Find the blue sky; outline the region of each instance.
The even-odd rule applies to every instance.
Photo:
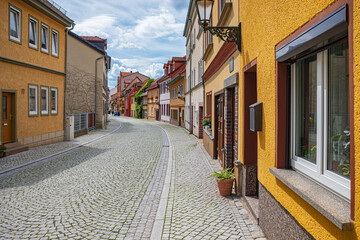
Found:
[[[183,33],[189,0],[78,0],[56,0],[54,1],[67,11],[67,16],[74,20],[76,24],[74,32],[80,35],[93,36],[97,36],[108,39],[108,53],[112,58],[112,67],[109,73],[109,88],[114,87],[120,71],[138,71],[150,77],[155,78],[160,77],[163,73],[162,65],[174,56],[184,56],[186,51]]]

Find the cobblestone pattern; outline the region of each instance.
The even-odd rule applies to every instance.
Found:
[[[110,117],[110,121],[108,124],[106,129],[97,129],[89,132],[89,134],[81,136],[77,138],[70,142],[63,142],[32,148],[28,151],[6,157],[0,159],[0,172],[10,169],[20,165],[26,164],[35,160],[49,156],[65,150],[79,145],[95,139],[105,135],[113,131],[119,127],[119,123],[115,117]]]
[[[0,177],[0,239],[133,239],[139,231],[145,233],[141,228],[151,229],[151,221],[147,222],[142,221],[144,217],[150,219],[154,210],[146,211],[151,198],[158,193],[149,189],[162,189],[158,181],[158,176],[164,170],[155,168],[160,165],[159,161],[163,146],[162,132],[156,127],[126,118],[120,118],[124,123],[124,128],[109,137],[82,148],[74,152],[62,155],[53,160],[37,165],[32,166],[24,170]],[[144,215],[138,214],[143,211]]]
[[[163,124],[161,125],[169,132],[174,148],[175,165],[173,182],[170,191],[163,233],[163,239],[264,239],[264,235],[258,227],[249,217],[247,212],[239,200],[234,197],[221,197],[218,192],[217,185],[214,179],[210,179],[209,176],[212,172],[219,169],[220,165],[205,154],[202,146],[200,146],[194,137],[189,135],[182,129]]]

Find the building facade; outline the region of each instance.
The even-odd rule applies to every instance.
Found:
[[[204,36],[202,28],[199,24],[195,6],[195,0],[191,0],[189,5],[186,24],[185,22],[184,35],[186,38],[186,84],[185,96],[186,112],[185,126],[188,131],[199,138],[203,138],[203,128],[202,124],[204,115],[204,86],[202,78],[204,67],[203,57],[204,47]]]
[[[169,88],[170,98],[170,123],[177,126],[185,127],[185,97],[184,90],[186,86],[186,81],[185,83],[186,75],[186,64],[184,61],[184,64],[179,67],[178,70],[173,72],[170,76],[171,76],[171,80],[167,84]]]
[[[206,115],[211,117],[211,127],[204,128],[204,147],[213,158],[218,160],[223,168],[233,167],[233,162],[238,158],[237,153],[237,143],[238,131],[237,133],[238,93],[239,89],[238,80],[240,68],[240,55],[235,43],[224,42],[215,36],[214,37],[207,31],[205,35],[204,57],[205,71],[202,77],[205,84],[205,95]],[[221,1],[215,1],[212,16],[212,24],[215,26],[238,26],[238,1],[227,2]]]
[[[1,29],[0,42],[0,100],[1,118],[0,143],[11,143],[15,142],[32,147],[62,141],[64,137],[64,100],[66,40],[67,31],[73,24],[72,20],[52,5],[46,1],[27,1],[11,0],[9,1],[1,1],[0,6]]]
[[[107,73],[111,66],[111,59],[106,52],[106,45],[97,45],[87,40],[91,40],[95,37],[81,37],[70,31],[68,39],[67,58],[66,98],[65,101],[66,105],[65,110],[66,114],[95,113],[96,125],[97,128],[104,128],[106,123],[107,106],[108,102],[107,96],[108,86]],[[95,38],[97,41],[101,43],[100,38]],[[106,40],[101,38],[102,42],[106,42]]]
[[[158,80],[160,79],[156,79],[147,89],[147,99],[148,97],[147,104],[147,115],[149,120],[160,120],[160,116],[159,103],[158,98],[159,100],[159,87]]]
[[[358,239],[360,230],[359,191],[360,186],[356,182],[360,180],[359,165],[359,125],[360,89],[358,85],[360,73],[359,55],[360,45],[360,0],[351,0],[289,1],[271,5],[256,1],[241,2],[239,15],[242,28],[242,49],[240,61],[240,81],[242,100],[239,107],[243,117],[239,123],[242,135],[239,158],[243,167],[243,194],[257,196],[259,200],[259,219],[260,225],[269,239],[289,239],[289,235],[300,239]],[[249,105],[258,102],[262,102],[262,130],[255,132],[249,131],[251,126]],[[251,168],[256,169],[257,175],[246,173]],[[302,10],[294,12],[294,7]]]

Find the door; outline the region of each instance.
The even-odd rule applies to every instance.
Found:
[[[179,113],[178,111],[179,116],[178,121],[179,119],[178,126],[181,126],[181,118],[182,120],[181,112],[181,108],[179,108]]]
[[[224,155],[225,151],[224,146],[224,95],[222,94],[218,96],[217,101],[217,114],[217,129],[218,135],[217,133],[218,138],[217,139],[218,153],[218,157],[220,161],[223,168],[225,167],[224,160]]]
[[[2,142],[4,143],[8,143],[13,141],[12,132],[13,134],[13,116],[14,118],[12,111],[13,107],[12,98],[12,94],[10,93],[3,93],[2,96]]]

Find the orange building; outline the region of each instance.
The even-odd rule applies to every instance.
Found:
[[[159,87],[158,80],[157,78],[147,89],[147,94],[148,99],[147,104],[147,109],[148,119],[151,120],[159,120],[160,117],[159,112]]]
[[[169,88],[170,96],[170,123],[174,125],[180,126],[185,128],[185,96],[184,92],[186,81],[186,65],[184,61],[184,64],[179,67],[179,69],[172,74],[171,79],[167,84]]]

